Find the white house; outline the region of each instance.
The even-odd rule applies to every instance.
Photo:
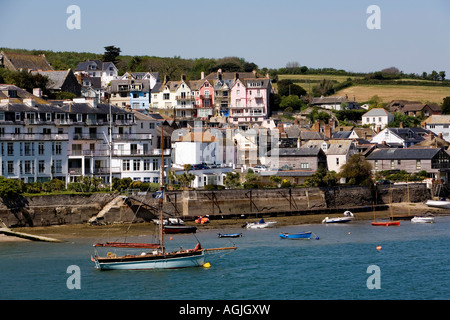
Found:
[[[450,115],[432,115],[422,122],[422,125],[427,129],[431,131],[436,135],[439,136],[441,133],[443,139],[450,142]]]
[[[338,110],[336,111],[347,109],[354,109],[358,107],[358,105],[355,101],[351,101],[346,98],[347,97],[337,96],[325,97],[321,97],[313,98],[310,105],[332,110]]]
[[[365,125],[370,125],[374,131],[378,131],[384,129],[387,125],[389,123],[393,121],[394,120],[394,116],[389,112],[383,108],[374,108],[362,115],[362,124]]]
[[[118,70],[114,63],[110,62],[103,62],[99,60],[88,60],[78,64],[74,72],[75,75],[79,74],[80,75],[88,75],[91,77],[101,77],[101,83],[102,87],[107,87],[110,81],[118,78]]]
[[[48,181],[55,178],[65,180],[68,168],[67,152],[69,143],[69,127],[71,123],[66,112],[54,106],[46,104],[38,104],[32,99],[24,99],[22,103],[11,103],[7,100],[0,103],[0,141],[1,151],[0,155],[1,169],[1,175],[6,178],[18,179],[27,183]]]
[[[376,135],[369,141],[372,143],[385,144],[392,147],[407,148],[413,145],[421,142],[425,140],[424,136],[428,135],[431,131],[421,128],[386,128],[380,132]]]

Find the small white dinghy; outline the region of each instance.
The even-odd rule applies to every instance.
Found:
[[[434,216],[429,212],[428,212],[423,216],[416,216],[413,218],[411,220],[412,223],[434,223]]]
[[[251,223],[247,222],[242,226],[243,228],[256,229],[266,228],[271,227],[277,223],[276,221],[264,221],[264,219],[262,219],[258,222],[255,222]]]
[[[353,213],[349,211],[345,211],[344,213],[344,217],[331,218],[327,217],[321,222],[323,223],[346,223],[351,221],[355,218],[354,217]]]

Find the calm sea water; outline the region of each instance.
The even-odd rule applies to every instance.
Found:
[[[237,245],[239,250],[228,252],[218,252],[207,256],[207,261],[211,263],[211,268],[197,268],[157,271],[100,271],[95,269],[90,257],[93,253],[92,243],[99,239],[81,239],[59,244],[31,242],[0,243],[0,299],[64,299],[73,300],[84,299],[217,300],[254,300],[379,299],[383,300],[400,299],[450,299],[450,255],[449,251],[450,227],[450,216],[437,216],[435,224],[414,224],[403,220],[401,227],[372,227],[369,222],[354,222],[342,225],[317,225],[278,227],[264,230],[251,230],[236,228],[224,230],[199,230],[196,236],[205,248],[210,248]],[[286,240],[279,237],[279,232],[294,232],[313,231],[321,240]],[[167,242],[169,247],[193,247],[197,240],[191,235],[177,235]],[[71,264],[80,267],[80,289],[67,289],[67,279],[72,275],[66,272]],[[368,290],[367,280],[373,274],[366,272],[371,265],[379,266],[381,289]],[[226,233],[243,232],[244,237],[235,239],[218,239],[217,232]],[[144,241],[143,237],[128,240]],[[377,250],[376,246],[382,246],[382,250]]]

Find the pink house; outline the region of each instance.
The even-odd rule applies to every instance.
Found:
[[[203,118],[204,117],[208,117],[209,115],[213,115],[214,101],[214,88],[211,82],[207,80],[203,79],[198,81],[195,90],[195,104],[197,111],[197,117]]]
[[[253,78],[239,79],[238,74],[236,79],[230,90],[230,122],[236,123],[237,122],[260,122],[268,118],[269,111],[269,98],[271,90],[271,86],[270,79],[266,78]]]

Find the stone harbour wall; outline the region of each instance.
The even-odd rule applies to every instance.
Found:
[[[374,204],[387,205],[391,203],[408,202],[414,203],[423,202],[431,198],[430,190],[426,188],[426,184],[380,185],[375,188],[356,186],[340,186],[329,188],[258,189],[248,190],[244,189],[207,191],[203,190],[173,191],[166,192],[164,211],[165,216],[180,217],[187,219],[202,215],[219,216],[234,216],[260,214],[307,214],[320,213],[321,209],[334,209],[343,210],[354,208],[370,207]],[[25,197],[10,201],[0,201],[0,218],[8,227],[21,226],[43,226],[87,223],[91,218],[96,217],[99,223],[132,222],[152,221],[159,213],[159,200],[153,198],[151,193],[134,195],[111,206],[118,194],[99,193],[90,195],[60,195]]]

